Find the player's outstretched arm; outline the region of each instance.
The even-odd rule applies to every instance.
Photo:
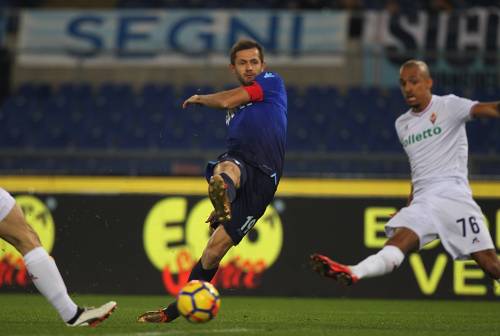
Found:
[[[489,102],[479,103],[473,106],[471,111],[471,115],[476,118],[500,118],[500,101],[496,101],[498,102]]]
[[[250,101],[250,97],[246,90],[240,87],[234,89],[223,91],[211,94],[202,95],[196,94],[190,97],[182,103],[182,107],[185,108],[192,104],[198,104],[206,106],[211,108],[226,109],[234,108]]]

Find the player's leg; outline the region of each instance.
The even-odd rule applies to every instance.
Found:
[[[54,261],[41,246],[37,233],[27,223],[21,210],[16,203],[10,212],[0,223],[0,236],[15,247],[23,256],[28,273],[34,284],[43,296],[44,295],[51,304],[58,312],[61,318],[65,321],[71,320],[78,313],[78,306],[72,301],[68,295],[66,287],[57,268]]]
[[[190,274],[188,281],[195,280],[201,280],[209,282],[213,279],[219,267],[219,263],[229,250],[234,244],[233,240],[228,234],[224,226],[223,225],[219,225],[211,236],[205,248],[199,261],[193,268]],[[172,312],[178,316],[178,312],[175,304],[175,308]]]
[[[409,228],[403,227],[397,228],[395,234],[386,243],[383,249],[354,266],[350,267],[353,274],[357,279],[375,277],[390,273],[399,267],[408,253],[419,250],[419,238],[417,234]]]
[[[214,171],[214,175],[225,175],[230,178],[231,182],[229,183],[234,184],[234,186],[237,190],[240,186],[240,182],[241,172],[240,167],[233,161],[231,161],[227,160],[229,161],[224,161],[220,162],[215,166]],[[223,179],[226,181],[226,178]]]
[[[221,222],[227,221],[231,219],[231,204],[235,199],[237,190],[240,186],[241,176],[241,170],[237,163],[239,161],[232,161],[228,160],[219,162],[213,169],[213,175],[210,177],[208,191],[209,197],[214,207],[214,211],[207,222],[212,222],[216,221]]]
[[[234,243],[221,224],[231,221],[232,217],[231,204],[236,198],[236,191],[243,183],[241,163],[236,159],[228,157],[227,154],[222,157],[221,161],[215,162],[210,162],[207,167],[206,176],[209,183],[208,195],[214,207],[214,210],[207,220],[211,227],[211,236],[203,253],[201,258],[193,268],[191,272],[188,280],[198,280],[211,281],[217,271],[219,262],[229,249]],[[149,311],[137,317],[139,322],[162,323],[167,323],[176,319],[179,315],[176,300],[165,308],[158,311]]]
[[[487,274],[493,279],[500,283],[500,261],[494,249],[488,249],[472,253],[471,256],[486,274]]]
[[[105,308],[106,312],[79,308],[68,295],[66,287],[58,269],[53,259],[47,253],[41,245],[38,235],[26,221],[21,209],[15,202],[11,195],[2,189],[0,189],[0,208],[3,212],[0,211],[0,237],[4,239],[15,247],[23,256],[28,273],[35,286],[57,311],[62,319],[71,326],[79,320],[79,325],[88,325],[91,318],[94,325],[107,318],[117,304],[113,302],[107,304]],[[88,319],[83,320],[81,317],[84,311]],[[7,208],[11,208],[5,216],[5,213]]]
[[[218,269],[220,261],[234,244],[233,240],[226,231],[223,225],[219,225],[212,234],[203,252],[202,256],[198,262],[193,268],[190,274],[188,281],[195,280],[201,280],[209,282],[213,279]],[[179,312],[177,308],[177,303],[175,300],[165,308],[158,311],[149,311],[137,317],[139,322],[159,323],[167,323],[179,318]]]
[[[325,256],[318,254],[311,255],[311,263],[313,270],[324,276],[332,278],[345,285],[350,285],[363,278],[377,277],[391,272],[400,266],[404,259],[405,255],[414,250],[418,250],[419,244],[419,238],[413,231],[407,228],[402,227],[395,229],[395,234],[387,241],[384,247],[377,253],[366,258],[359,263],[353,266],[349,266],[338,263]]]
[[[201,280],[210,281],[214,276],[218,268],[220,261],[231,247],[239,243],[263,214],[273,198],[276,189],[275,180],[269,176],[265,175],[256,168],[251,168],[240,165],[245,169],[241,169],[240,186],[239,195],[232,204],[232,216],[231,220],[222,222],[214,221],[215,229],[204,250],[202,256],[191,272],[189,280]],[[166,308],[159,311],[152,311],[142,314],[138,319],[139,322],[169,322],[180,316],[175,301]],[[256,185],[259,188],[257,194],[255,191]],[[254,219],[249,222],[249,218]]]
[[[5,211],[5,215],[0,217],[0,237],[1,237],[12,245],[24,256],[25,256],[31,251],[41,246],[38,234],[33,229],[26,221],[20,207],[16,204],[14,199],[12,198],[10,210]],[[1,198],[3,204],[3,200],[6,198]],[[12,196],[7,194],[9,198]]]
[[[322,275],[335,279],[344,284],[349,285],[363,278],[377,277],[391,272],[401,265],[406,255],[411,252],[418,250],[424,245],[438,237],[431,218],[426,210],[428,206],[425,202],[414,201],[411,205],[402,209],[394,216],[390,220],[385,227],[386,234],[389,238],[384,247],[377,253],[366,258],[359,263],[353,266],[347,266],[333,261],[327,257],[317,254],[311,255],[311,264],[314,270]]]
[[[442,245],[451,256],[455,259],[461,260],[470,258],[474,259],[484,272],[497,281],[500,279],[500,262],[496,254],[495,247],[489,229],[485,222],[481,209],[473,199],[469,187],[464,183],[454,184],[454,185],[442,192],[441,196],[442,200],[435,215],[438,219],[441,241]]]

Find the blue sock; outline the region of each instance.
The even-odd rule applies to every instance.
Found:
[[[190,274],[188,281],[195,280],[201,280],[209,282],[212,280],[216,273],[218,269],[218,267],[213,268],[215,269],[205,270],[203,267],[201,263],[201,258],[196,265],[193,268]]]
[[[227,187],[226,191],[228,198],[230,202],[233,202],[236,197],[236,188],[234,183],[232,179],[224,172],[219,175],[223,178],[223,179]]]
[[[163,310],[167,316],[168,320],[168,322],[172,321],[179,317],[180,314],[177,307],[177,301],[173,301],[167,308],[163,309]]]
[[[188,281],[195,280],[201,280],[209,282],[213,279],[219,267],[213,268],[215,269],[206,270],[202,267],[201,260],[196,264],[193,268],[190,274]],[[168,318],[169,322],[175,319],[179,316],[179,310],[178,312],[176,301],[175,301],[166,308],[164,310]]]

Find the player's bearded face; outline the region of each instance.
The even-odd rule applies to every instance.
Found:
[[[402,69],[400,73],[400,88],[407,104],[416,111],[423,111],[429,103],[432,97],[431,91],[432,85],[432,79],[417,66],[409,66]]]
[[[257,48],[248,49],[242,50],[236,53],[235,64],[231,66],[232,71],[236,76],[239,82],[244,86],[251,85],[255,79],[255,77],[261,73],[264,69],[265,65],[266,64],[261,61],[259,52]]]

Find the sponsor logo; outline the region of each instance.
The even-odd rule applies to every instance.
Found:
[[[417,143],[421,141],[438,135],[442,133],[442,130],[440,126],[435,126],[432,128],[427,129],[422,132],[408,135],[402,142],[403,147],[406,147],[413,144]]]
[[[26,267],[21,256],[9,254],[4,254],[0,259],[0,288],[3,287],[18,286],[25,287],[29,284],[29,279]]]
[[[211,283],[219,288],[230,289],[251,289],[259,287],[263,274],[268,267],[264,260],[253,261],[249,259],[243,260],[239,255],[232,258],[220,266]],[[174,268],[176,268],[175,273],[170,265],[166,265],[162,272],[162,280],[166,292],[172,295],[176,295],[188,281],[191,270],[196,263],[196,259],[187,251],[178,252]]]
[[[209,226],[202,224],[213,209],[210,198],[204,198],[194,203],[190,202],[186,197],[175,196],[165,198],[157,202],[150,210],[145,220],[143,231],[144,250],[150,262],[161,274],[165,290],[174,296],[187,281],[192,268],[201,256],[209,236]],[[258,221],[250,216],[245,223],[242,229],[248,232],[246,237],[242,240],[237,249],[231,249],[221,261],[219,269],[212,282],[219,287],[226,288],[239,288],[252,289],[259,286],[266,270],[273,266],[280,255],[283,243],[283,229],[280,216],[277,209],[270,205],[264,214]]]
[[[273,73],[267,72],[264,74],[264,78],[274,78],[275,76]]]

